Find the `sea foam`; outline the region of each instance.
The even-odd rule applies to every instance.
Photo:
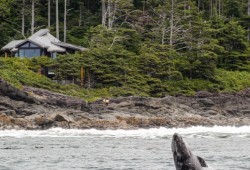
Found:
[[[68,129],[54,128],[46,130],[0,130],[0,137],[12,137],[16,138],[33,137],[92,137],[127,138],[167,138],[171,138],[174,133],[178,133],[188,138],[217,138],[215,137],[223,138],[236,136],[245,138],[246,137],[250,137],[250,126],[235,127],[231,126],[216,126],[212,127],[194,126],[196,127],[180,128],[167,128],[163,127],[159,128],[144,129],[130,130],[104,130],[88,129],[84,130],[74,129]]]

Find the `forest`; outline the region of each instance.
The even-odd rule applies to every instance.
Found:
[[[183,94],[192,95],[197,91],[204,90],[215,92],[225,91],[230,92],[241,90],[250,86],[250,0],[0,0],[0,48],[10,41],[26,38],[41,28],[48,28],[53,35],[57,36],[60,40],[88,48],[87,52],[59,56],[54,60],[42,57],[28,60],[12,59],[1,58],[0,76],[15,84],[31,85],[57,91],[61,88],[63,92],[72,93],[72,88],[77,91],[75,95],[79,95],[78,91],[83,90],[100,91],[100,95],[113,96],[138,95],[160,97],[170,94],[175,95]],[[67,90],[48,79],[39,75],[33,75],[39,66],[54,66],[57,80],[73,79],[76,85],[68,86]],[[83,87],[78,86],[81,75],[81,68],[84,68],[84,80]]]

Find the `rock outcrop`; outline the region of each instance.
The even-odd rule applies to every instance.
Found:
[[[159,127],[181,127],[201,125],[205,126],[222,125],[234,125],[238,126],[243,125],[250,125],[250,88],[235,94],[219,93],[199,92],[193,97],[180,96],[176,97],[171,96],[167,96],[163,98],[131,97],[125,97],[111,98],[108,105],[104,104],[101,99],[91,103],[88,103],[80,98],[75,98],[41,89],[30,87],[24,87],[22,91],[1,80],[0,83],[0,129],[47,129],[52,127],[73,128],[86,129],[86,128],[109,129],[129,129]]]
[[[11,99],[21,101],[23,101],[27,103],[39,103],[39,101],[34,98],[30,96],[25,92],[18,89],[12,86],[8,83],[1,79],[0,80],[0,95],[3,96],[7,96]]]

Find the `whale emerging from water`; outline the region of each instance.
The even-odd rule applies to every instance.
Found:
[[[201,170],[206,169],[207,165],[203,158],[199,157],[200,156],[195,156],[189,148],[188,146],[183,139],[179,134],[175,133],[173,136],[172,141],[172,151],[176,168],[176,170]]]

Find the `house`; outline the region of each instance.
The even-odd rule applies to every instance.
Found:
[[[2,48],[1,50],[5,53],[5,57],[16,57],[29,58],[41,56],[47,56],[52,58],[56,58],[56,55],[59,54],[75,53],[77,51],[82,52],[87,50],[87,48],[66,43],[62,42],[58,39],[51,35],[48,29],[41,29],[27,39],[21,40],[16,40],[12,41],[3,47]],[[44,67],[41,72],[44,75],[50,78],[52,78],[55,76],[53,67]]]
[[[83,52],[83,51],[87,50],[86,48],[79,46],[74,45],[67,43],[62,42],[58,39],[51,35],[48,29],[42,29],[35,33],[27,39],[21,40],[16,40],[12,41],[0,49],[5,53],[5,57],[11,56],[14,57],[23,57],[30,58],[40,56],[49,56],[47,57],[55,58],[57,54],[75,53],[77,51]]]

